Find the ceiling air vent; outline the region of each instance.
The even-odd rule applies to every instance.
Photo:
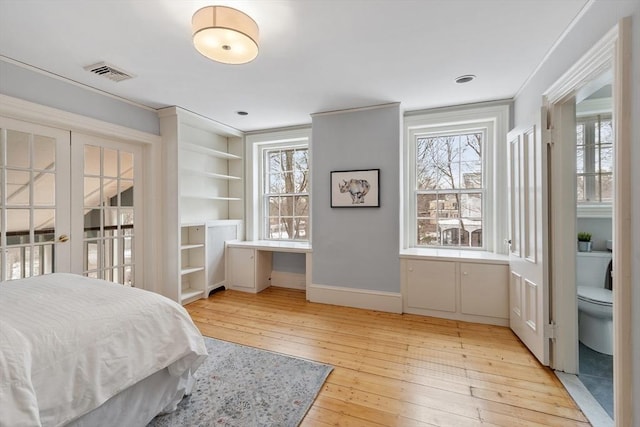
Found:
[[[118,82],[129,79],[130,79],[136,76],[121,69],[115,67],[104,62],[100,62],[95,64],[83,67],[85,70],[95,74],[109,79],[113,81]]]

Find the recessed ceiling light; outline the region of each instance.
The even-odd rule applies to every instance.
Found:
[[[248,112],[244,111],[237,111],[236,113],[241,116],[245,116],[248,115]]]
[[[467,83],[475,79],[476,77],[475,75],[469,74],[468,75],[464,75],[460,76],[455,79],[455,82],[460,84],[465,83]]]

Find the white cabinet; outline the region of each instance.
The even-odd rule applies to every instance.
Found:
[[[401,275],[404,312],[459,320],[508,326],[508,264],[502,260],[485,260],[474,262],[467,262],[463,260],[444,260],[417,258],[402,258],[401,263]]]
[[[162,140],[162,183],[158,184],[162,190],[163,221],[160,228],[163,232],[162,257],[167,261],[163,266],[163,295],[183,303],[207,296],[212,287],[223,283],[224,268],[220,267],[219,257],[224,255],[223,251],[224,245],[207,239],[206,225],[212,221],[242,222],[244,213],[243,157],[244,149],[244,138],[241,132],[177,107],[170,107],[159,111]],[[195,225],[202,226],[202,248],[188,247],[193,244],[188,234],[183,231]],[[233,234],[233,239],[243,239],[242,235]],[[215,256],[219,261],[208,259],[208,255]],[[213,245],[215,250],[206,250]]]
[[[460,273],[460,311],[464,314],[494,317],[508,319],[509,315],[508,272],[508,265],[503,265],[472,263],[459,263]]]
[[[408,307],[420,309],[440,310],[450,312],[456,312],[456,266],[453,262],[410,260],[406,260],[407,280],[408,283],[406,299]]]
[[[272,266],[272,253],[267,251],[262,251],[252,248],[227,247],[228,285],[230,289],[238,290],[255,293],[262,291],[270,285]]]

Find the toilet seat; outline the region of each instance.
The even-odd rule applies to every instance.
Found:
[[[607,289],[603,288],[588,286],[578,286],[577,289],[578,299],[595,304],[605,306],[611,306],[613,302],[613,298],[612,291]]]

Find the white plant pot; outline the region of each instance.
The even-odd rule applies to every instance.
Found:
[[[583,241],[578,241],[578,251],[581,252],[591,252],[591,248],[592,242],[590,241],[587,242]]]

